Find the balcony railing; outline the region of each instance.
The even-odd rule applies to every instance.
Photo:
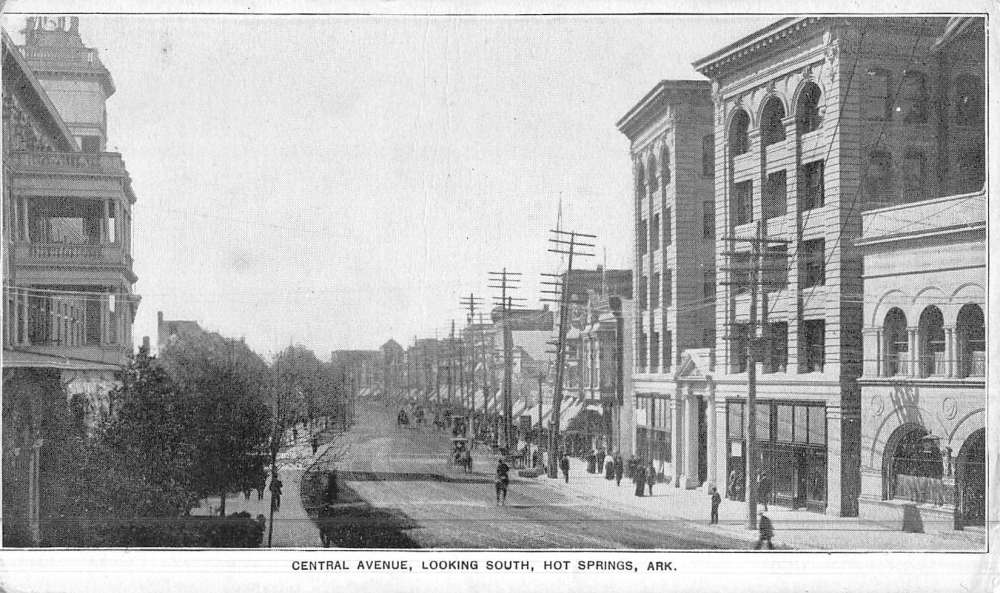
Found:
[[[82,244],[60,243],[37,243],[19,242],[14,244],[15,248],[14,252],[16,264],[60,264],[83,265],[108,265],[115,266],[119,265],[131,268],[131,257],[123,252],[121,245],[117,244]]]
[[[75,174],[90,174],[126,177],[127,171],[119,153],[48,152],[36,152],[14,151],[9,157],[14,168],[21,172],[37,172]]]

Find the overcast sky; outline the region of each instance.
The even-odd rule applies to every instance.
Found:
[[[631,174],[628,144],[614,123],[660,79],[699,79],[690,63],[776,19],[772,17],[493,17],[103,16],[81,16],[80,30],[86,44],[98,49],[118,88],[108,103],[109,150],[122,152],[137,192],[133,228],[136,292],[143,297],[133,336],[155,335],[157,310],[174,319],[190,319],[230,336],[244,336],[258,352],[273,352],[293,341],[314,348],[323,359],[337,348],[375,348],[391,337],[405,345],[418,336],[443,335],[451,319],[464,323],[458,300],[470,292],[490,297],[486,272],[504,267],[525,273],[522,295],[537,304],[539,272],[557,270],[560,261],[546,251],[547,229],[554,228],[561,195],[565,227],[599,235],[596,264],[606,255],[608,267],[630,267]],[[25,15],[7,14],[3,25],[19,43]]]

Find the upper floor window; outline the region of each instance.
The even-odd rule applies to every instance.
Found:
[[[638,291],[639,309],[642,310],[646,310],[647,306],[648,290],[648,282],[646,276],[641,276],[639,283],[639,293]]]
[[[822,372],[825,364],[825,320],[803,320],[801,327],[800,339],[802,351],[801,363],[802,371],[806,373],[817,372]]]
[[[650,154],[647,166],[648,184],[649,191],[655,191],[658,189],[657,174],[657,165],[655,156]]]
[[[931,376],[944,374],[945,369],[945,333],[943,323],[943,316],[939,308],[932,305],[925,308],[919,319],[920,358],[921,376]]]
[[[787,363],[787,330],[788,326],[786,322],[776,322],[767,324],[764,337],[765,346],[763,370],[767,373],[777,373],[786,371]]]
[[[652,275],[652,283],[650,291],[650,309],[657,309],[660,305],[660,290],[661,274],[657,272]]]
[[[716,275],[714,271],[705,271],[703,274],[703,296],[705,300],[714,300],[716,296]]]
[[[703,202],[703,238],[709,238],[714,236],[715,222],[714,200],[707,200]]]
[[[663,272],[662,286],[663,298],[663,306],[668,307],[672,305],[673,298],[672,287],[672,270],[668,269]]]
[[[764,256],[764,260],[762,273],[763,279],[763,290],[768,293],[772,292],[776,292],[786,288],[787,282],[788,252],[787,245],[773,245],[767,247]]]
[[[799,182],[799,197],[800,209],[805,210],[822,207],[824,203],[824,161],[820,160],[804,164],[800,169]]]
[[[738,225],[749,223],[753,220],[752,197],[752,181],[748,180],[734,185],[733,194],[733,207],[735,222]]]
[[[650,225],[651,243],[650,249],[654,251],[658,250],[660,246],[660,213],[654,213],[652,220],[652,224]]]
[[[864,119],[880,120],[889,119],[891,115],[890,96],[890,75],[885,69],[871,68],[866,72],[863,98],[861,108]]]
[[[782,102],[776,97],[771,97],[765,104],[761,114],[760,130],[763,146],[768,146],[774,143],[785,140],[785,130],[782,120],[785,116],[785,111]]]
[[[883,339],[885,343],[886,359],[884,363],[884,375],[893,376],[905,373],[906,354],[908,350],[908,344],[907,323],[905,315],[901,309],[893,307],[886,315],[883,326]]]
[[[100,152],[100,138],[96,136],[81,136],[81,151],[88,153],[96,153]]]
[[[730,349],[731,371],[735,373],[742,373],[747,371],[747,349],[749,344],[750,332],[749,324],[741,323],[735,323],[730,326],[730,334],[729,339]]]
[[[784,170],[780,170],[770,174],[767,176],[762,203],[763,216],[765,220],[777,216],[786,214],[787,189],[786,174]]]
[[[640,255],[645,255],[648,251],[649,244],[648,243],[648,227],[646,219],[640,219],[639,224],[637,241],[639,246]]]
[[[802,242],[800,249],[799,257],[802,264],[802,286],[805,288],[824,285],[825,281],[825,243],[824,239],[816,239]]]
[[[956,78],[955,85],[955,123],[959,125],[981,125],[983,121],[984,110],[983,87],[981,80],[977,77],[969,75],[961,75]]]
[[[664,211],[663,224],[662,234],[663,232],[663,245],[669,245],[672,241],[672,227],[671,229],[672,213],[671,208],[667,207]]]
[[[705,177],[713,177],[714,175],[715,164],[714,153],[714,137],[711,133],[702,137],[702,175]]]
[[[924,123],[927,119],[927,102],[926,77],[922,72],[910,70],[905,72],[896,103],[896,112],[901,114],[904,122],[909,123]]]
[[[671,183],[672,176],[671,171],[669,150],[665,143],[661,150],[660,161],[662,185],[666,186]]]
[[[734,295],[744,294],[750,292],[750,275],[752,263],[752,258],[750,253],[746,252],[741,252],[730,255],[729,266],[729,284]]]
[[[663,333],[663,354],[662,367],[665,373],[672,367],[672,350],[672,332],[665,329]]]
[[[958,343],[958,355],[960,363],[960,376],[967,377],[980,377],[985,376],[985,328],[982,308],[976,304],[966,304],[960,309],[957,317],[956,332]]]
[[[750,119],[746,112],[741,109],[734,116],[730,125],[729,140],[730,153],[734,156],[746,153],[749,149],[749,139],[748,135]]]
[[[811,82],[806,84],[799,96],[798,103],[796,107],[796,122],[798,134],[802,134],[814,131],[820,127],[821,123],[820,106],[821,92],[819,86]]]
[[[891,203],[893,190],[892,183],[892,156],[888,151],[880,150],[875,150],[869,153],[869,161],[865,176],[865,184],[868,197],[874,208]]]
[[[645,194],[645,170],[641,160],[637,160],[635,178],[637,196],[641,199]]]
[[[903,163],[904,189],[906,194],[904,199],[907,201],[913,201],[921,199],[926,195],[926,183],[925,160],[924,154],[920,150],[910,149],[905,154]]]

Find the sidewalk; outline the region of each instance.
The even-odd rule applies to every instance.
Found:
[[[775,532],[774,544],[780,549],[863,551],[925,550],[930,551],[958,550],[985,551],[985,533],[982,529],[930,534],[910,533],[876,522],[852,518],[833,517],[814,512],[769,505],[767,516],[773,521]],[[549,479],[544,474],[536,479],[547,486],[598,504],[646,516],[655,521],[662,521],[667,529],[672,521],[684,521],[703,530],[742,539],[751,547],[757,540],[757,532],[746,528],[746,503],[723,499],[719,512],[719,525],[709,525],[710,496],[701,490],[676,489],[672,484],[661,483],[654,485],[653,496],[635,497],[633,482],[624,477],[620,486],[598,474],[587,474],[584,462],[574,458],[568,485],[561,479]]]

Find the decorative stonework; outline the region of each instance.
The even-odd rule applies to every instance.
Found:
[[[941,407],[944,418],[950,420],[954,419],[957,414],[958,408],[956,400],[952,397],[946,397],[942,402]]]
[[[826,76],[829,82],[832,83],[836,81],[839,68],[839,56],[840,52],[839,45],[835,44],[830,44],[826,46],[825,57],[825,62]]]
[[[873,416],[881,416],[884,411],[884,400],[880,394],[877,393],[871,396],[870,406],[871,410]]]

